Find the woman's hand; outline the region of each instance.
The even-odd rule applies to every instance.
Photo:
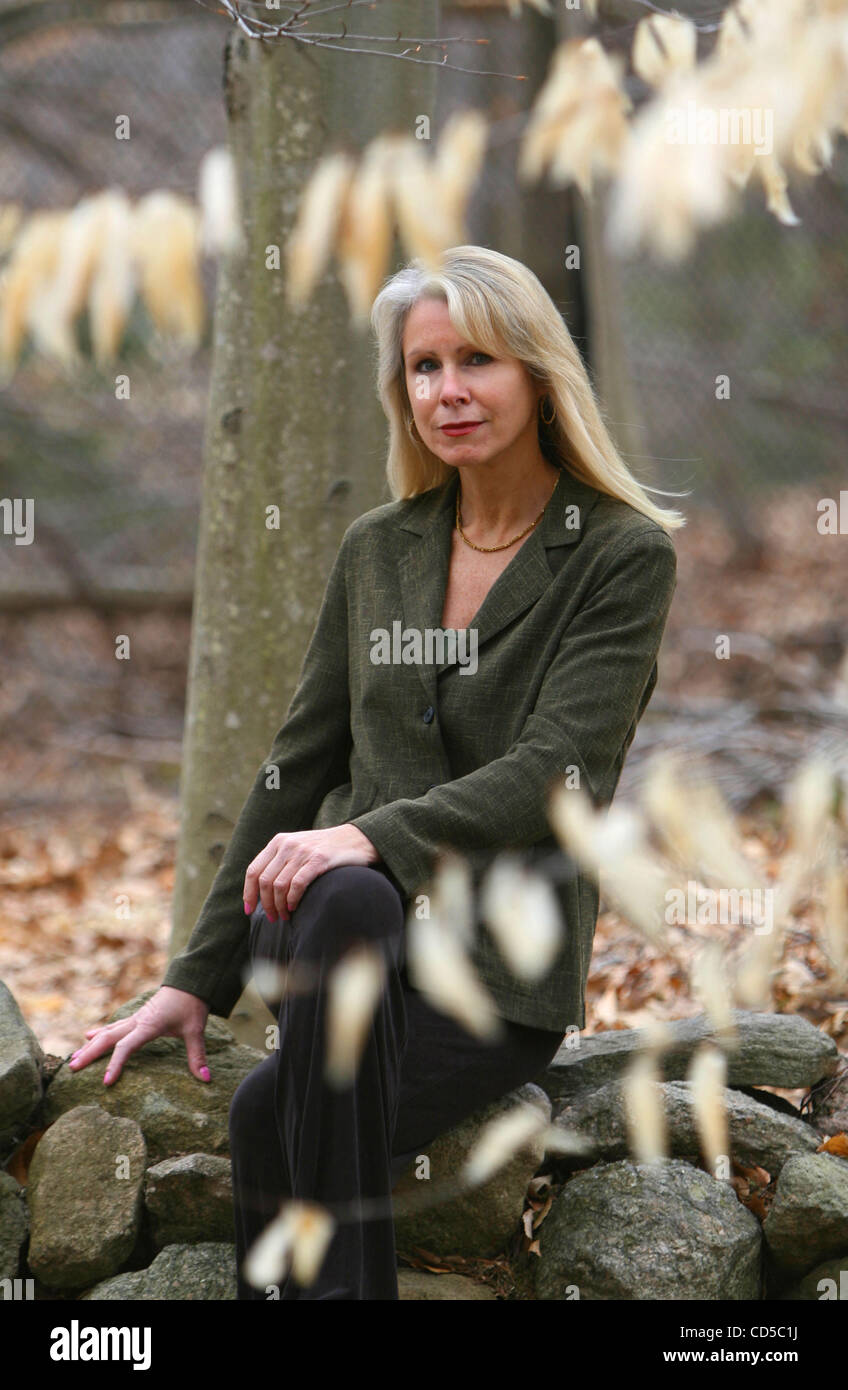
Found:
[[[89,1041],[75,1052],[69,1062],[70,1069],[79,1070],[114,1047],[104,1078],[107,1085],[118,1079],[127,1056],[158,1036],[176,1036],[185,1039],[189,1071],[203,1081],[211,1080],[205,1055],[204,1032],[209,1011],[208,1005],[196,995],[172,987],[162,986],[137,1012],[125,1019],[85,1031]]]
[[[252,915],[260,898],[269,921],[287,920],[298,904],[306,888],[316,877],[334,867],[349,864],[369,865],[379,861],[379,854],[369,839],[353,825],[346,825],[324,829],[281,833],[275,836],[247,868],[243,892],[245,912]]]

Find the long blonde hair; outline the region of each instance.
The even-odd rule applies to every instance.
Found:
[[[591,487],[620,499],[670,531],[687,524],[685,516],[677,510],[660,508],[646,493],[662,491],[639,483],[621,458],[606,427],[582,358],[557,308],[535,274],[519,261],[488,248],[461,244],[443,252],[439,271],[429,268],[417,257],[386,281],[372,305],[371,322],[377,341],[377,389],[390,426],[386,474],[393,499],[408,498],[446,482],[453,470],[411,434],[412,413],[405,380],[402,340],[407,314],[418,300],[425,297],[445,300],[453,327],[470,343],[489,354],[511,356],[521,361],[535,381],[544,382],[556,409],[552,425],[539,421],[539,445],[545,456]]]

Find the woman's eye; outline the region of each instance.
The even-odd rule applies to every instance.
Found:
[[[435,360],[431,358],[420,359],[413,370],[420,372],[426,363],[431,363]],[[482,358],[487,361],[490,360],[489,355],[481,351],[477,351],[469,355],[470,359],[477,358]]]

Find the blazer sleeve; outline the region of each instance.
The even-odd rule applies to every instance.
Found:
[[[402,798],[368,811],[351,821],[369,838],[408,896],[414,896],[431,874],[437,849],[449,846],[472,857],[477,850],[526,847],[552,835],[546,806],[552,786],[574,765],[579,769],[580,784],[599,804],[624,747],[655,680],[655,664],[676,583],[676,550],[660,527],[644,531],[617,551],[591,595],[564,631],[560,645],[543,678],[537,700],[516,741],[502,756],[417,798]]]
[[[169,964],[162,983],[198,995],[209,1004],[211,1013],[227,1017],[243,991],[242,971],[248,956],[250,924],[243,907],[243,884],[247,866],[276,833],[310,828],[326,792],[350,779],[349,762],[351,743],[348,665],[348,617],[346,571],[350,532],[347,528],[329,577],[315,628],[305,655],[287,716],[257,774],[188,943]]]

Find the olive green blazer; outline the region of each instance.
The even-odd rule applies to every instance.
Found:
[[[407,647],[407,662],[399,640],[440,627],[454,524],[457,472],[442,487],[374,508],[354,521],[344,533],[285,722],[257,774],[189,943],[168,966],[163,982],[206,999],[213,1014],[229,1015],[242,991],[250,927],[241,902],[245,867],[277,832],[353,823],[373,842],[392,880],[407,899],[426,891],[438,850],[446,845],[468,856],[477,886],[496,852],[510,847],[536,863],[542,855],[561,904],[564,927],[562,945],[547,975],[532,983],[512,977],[485,924],[478,919],[472,959],[502,1018],[557,1031],[585,1024],[584,998],[599,901],[598,888],[559,850],[547,817],[547,796],[554,782],[569,774],[601,806],[611,801],[630,742],[657,680],[656,659],[676,583],[675,548],[664,529],[638,511],[562,472],[543,517],[490,589],[470,626],[477,631],[476,670],[468,647],[452,661],[448,652]],[[379,630],[393,635],[394,661],[377,660]]]

